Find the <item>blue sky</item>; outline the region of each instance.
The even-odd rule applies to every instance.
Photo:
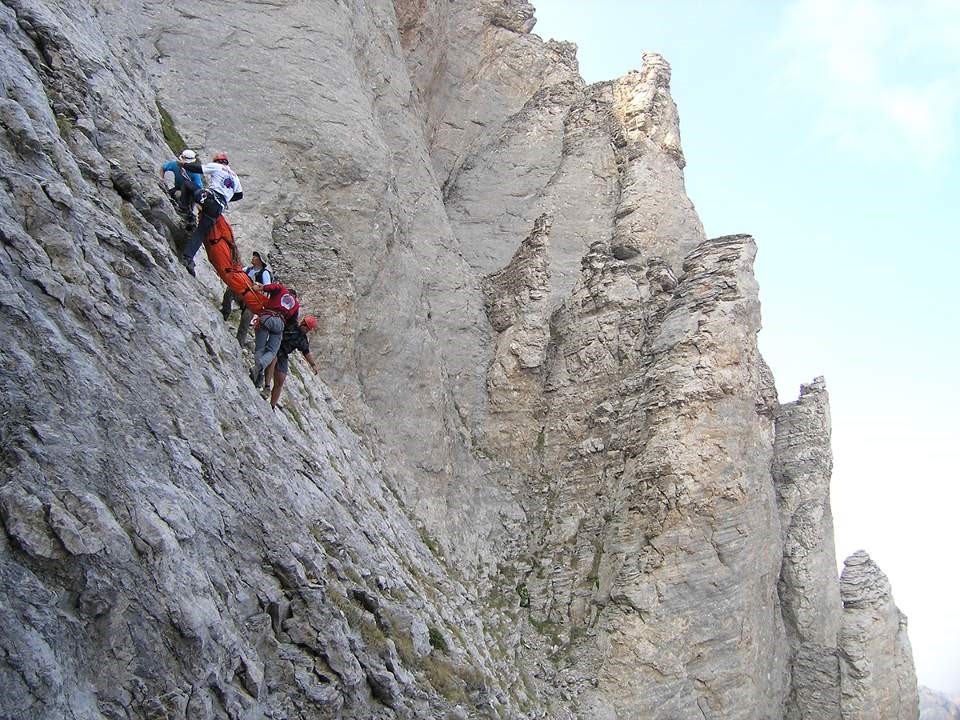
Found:
[[[611,79],[641,65],[644,50],[659,52],[672,64],[672,94],[679,108],[687,188],[710,237],[746,231],[755,237],[763,319],[760,346],[778,381],[781,403],[796,399],[801,383],[824,374],[831,397],[834,459],[832,494],[838,555],[842,558],[863,547],[890,577],[898,606],[907,614],[920,683],[945,691],[960,692],[960,481],[954,450],[959,447],[960,261],[958,218],[960,210],[960,4],[952,0],[799,0],[627,1],[536,0],[539,36],[576,42],[582,75],[589,82]]]

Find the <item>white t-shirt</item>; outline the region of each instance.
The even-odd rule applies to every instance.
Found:
[[[207,187],[215,191],[223,197],[228,204],[234,194],[242,192],[242,187],[238,176],[228,166],[218,163],[205,163],[201,166],[208,183]]]

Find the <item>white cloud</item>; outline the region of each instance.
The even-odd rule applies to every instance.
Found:
[[[952,0],[915,0],[908,2],[893,0],[796,0],[786,8],[780,33],[775,40],[775,53],[785,53],[788,82],[783,88],[814,99],[819,133],[844,148],[876,154],[903,149],[926,167],[942,167],[957,147],[960,110],[960,4]]]

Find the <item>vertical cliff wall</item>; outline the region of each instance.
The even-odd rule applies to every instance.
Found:
[[[0,226],[4,267],[0,299],[10,330],[1,352],[3,385],[0,571],[4,579],[0,717],[782,718],[916,717],[916,693],[905,625],[876,566],[855,555],[840,583],[833,565],[828,401],[822,380],[803,388],[798,402],[781,405],[756,343],[761,318],[749,235],[708,239],[683,186],[684,159],[667,61],[652,52],[626,77],[588,87],[578,75],[574,46],[538,39],[530,4],[508,1],[222,3],[2,0]],[[229,211],[243,251],[261,250],[322,323],[313,343],[323,382],[300,374],[295,358],[283,408],[272,415],[246,379],[244,354],[215,310],[220,283],[204,266],[194,280],[173,260],[183,236],[155,176],[177,134],[204,156],[227,149],[247,195]]]
[[[790,647],[793,654],[791,692],[788,717],[840,718],[840,671],[837,645],[842,609],[829,501],[829,485],[832,463],[828,398],[822,377],[803,387],[798,402],[781,405],[778,413],[773,474],[777,490],[783,534],[783,563],[779,587]]]

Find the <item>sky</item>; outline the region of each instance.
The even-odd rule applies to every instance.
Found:
[[[660,52],[672,66],[671,92],[679,110],[687,189],[709,236],[751,233],[759,244],[756,265],[763,319],[759,346],[776,377],[781,403],[797,399],[800,385],[823,374],[830,394],[834,464],[831,490],[838,561],[864,548],[891,580],[896,603],[907,616],[919,682],[943,692],[960,693],[960,482],[955,451],[960,445],[960,360],[960,232],[960,1],[947,0],[535,0],[538,22],[534,34],[577,43],[581,74],[589,82],[612,79],[641,66],[644,51]]]

